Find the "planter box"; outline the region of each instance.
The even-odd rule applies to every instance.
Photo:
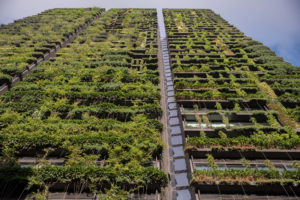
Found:
[[[213,184],[197,183],[192,185],[194,186],[196,192],[200,191],[201,195],[203,193],[212,193],[233,194],[256,194],[267,195],[265,194],[272,195],[287,195],[287,194],[292,196],[300,194],[300,186],[296,187],[291,185],[286,185],[284,186],[277,183],[275,184],[252,185],[248,184],[242,184],[244,185],[236,184],[231,185],[229,184]]]
[[[204,149],[196,150],[188,150],[189,156],[193,156],[195,158],[207,158],[206,154],[212,154],[215,159],[242,159],[240,158],[244,157],[247,159],[274,159],[291,160],[289,159],[295,160],[299,160],[300,158],[300,150],[283,150],[279,149],[269,150],[243,150],[245,151],[237,150],[232,150],[224,151],[218,150],[220,151],[214,150],[209,149],[211,148],[202,148]]]

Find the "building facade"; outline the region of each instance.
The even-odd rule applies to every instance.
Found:
[[[164,9],[163,13],[167,36],[167,40],[176,101],[181,118],[181,125],[183,132],[184,148],[190,180],[190,190],[196,199],[297,199],[300,193],[299,182],[299,161],[300,157],[299,144],[299,134],[296,130],[299,126],[299,70],[275,55],[269,48],[246,36],[219,16],[210,10],[202,9]]]
[[[53,9],[0,27],[0,182],[1,188],[0,199],[119,199],[167,200],[257,199],[275,199],[296,200],[300,194],[300,140],[299,136],[300,108],[299,86],[300,80],[300,70],[278,57],[270,49],[246,36],[211,10],[203,9],[164,9],[162,25],[159,29],[156,9],[112,9],[86,8],[82,9]],[[158,36],[165,31],[167,36]]]

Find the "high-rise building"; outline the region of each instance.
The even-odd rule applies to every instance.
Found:
[[[165,9],[157,16],[156,9],[117,9],[82,8],[78,9],[52,9],[33,16],[18,20],[11,24],[0,25],[0,199],[77,199],[94,200],[98,199],[121,200],[203,200],[222,199],[226,200],[249,199],[257,200],[272,199],[297,200],[300,195],[300,139],[299,135],[300,109],[300,70],[278,57],[269,48],[246,36],[215,13],[206,9]],[[158,35],[166,31],[166,36]]]
[[[190,187],[186,187],[196,199],[298,199],[300,194],[299,180],[300,154],[300,139],[297,130],[299,126],[299,96],[300,70],[278,57],[270,49],[259,42],[252,40],[211,10],[201,9],[164,9],[163,12],[166,29],[168,50],[176,101],[181,121],[180,125],[183,132],[171,137],[183,136],[187,177],[190,183]],[[180,170],[176,171],[177,163],[181,158],[174,158],[175,179],[177,174],[183,174]],[[174,185],[181,191],[180,186]]]
[[[0,146],[1,150],[0,181],[1,188],[0,199],[91,199],[141,199],[155,200],[159,198],[161,189],[167,184],[167,174],[161,170],[160,160],[163,148],[163,142],[161,138],[162,125],[159,120],[161,116],[159,78],[157,59],[157,14],[155,9],[111,9],[105,13],[103,9],[94,8],[92,9],[53,9],[0,28],[0,36],[1,70],[6,81],[3,87],[10,90],[1,94],[0,115]],[[56,44],[60,50],[52,58],[49,53],[55,51]],[[13,70],[21,71],[15,74]]]

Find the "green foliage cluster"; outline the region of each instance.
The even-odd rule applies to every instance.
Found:
[[[6,25],[0,27],[0,54],[1,58],[0,63],[0,86],[4,83],[9,84],[11,83],[11,77],[17,76],[25,70],[31,64],[36,62],[38,58],[43,58],[44,54],[59,45],[86,23],[91,21],[95,16],[103,12],[103,9],[95,8],[81,8],[77,9],[53,9],[45,11],[37,15],[18,20],[13,23]]]
[[[256,185],[269,184],[279,184],[281,185],[292,184],[295,186],[299,186],[300,171],[299,164],[294,161],[292,165],[295,170],[286,170],[282,171],[275,167],[273,163],[269,160],[265,160],[264,164],[268,169],[259,169],[251,167],[251,163],[243,157],[240,161],[245,169],[235,169],[221,168],[221,170],[211,154],[207,154],[207,160],[209,169],[203,170],[195,170],[192,179],[191,184],[205,184],[209,183],[218,184],[247,184],[251,185],[256,184]]]
[[[157,57],[149,48],[157,50],[156,34],[157,30],[156,10],[152,9],[111,9],[96,20],[69,46],[60,50],[56,57],[50,61],[42,63],[30,74],[9,91],[1,95],[0,118],[0,139],[1,159],[3,167],[0,171],[5,176],[5,169],[12,166],[10,174],[12,178],[25,180],[28,184],[28,188],[34,189],[39,188],[36,195],[47,195],[48,188],[55,183],[77,183],[95,193],[102,191],[109,191],[116,186],[121,194],[126,190],[133,192],[141,189],[152,192],[165,186],[167,182],[167,176],[162,170],[151,167],[153,160],[161,157],[163,146],[161,137],[162,125],[159,120],[162,113],[160,106],[159,74],[157,70]],[[27,169],[18,169],[17,158],[25,155],[34,156],[42,163]],[[42,162],[52,156],[56,156],[65,158],[64,166],[52,166],[51,163]],[[118,20],[122,25],[113,24]],[[103,166],[97,166],[100,160]],[[144,34],[138,34],[142,29]]]
[[[221,87],[220,91],[217,89],[210,90],[190,91],[192,90],[178,91],[176,92],[175,97],[179,100],[185,99],[206,100],[218,100],[237,99],[242,98],[247,100],[251,99],[255,99],[264,98],[265,96],[261,93],[258,90],[257,93],[252,93],[248,94],[242,90],[239,90],[244,92],[242,96],[238,92],[238,90],[229,92],[225,92]],[[225,88],[225,90],[228,90],[228,88]]]
[[[237,82],[240,80],[231,80],[229,79],[220,80],[219,78],[217,82],[215,79],[208,80],[198,79],[189,79],[185,78],[183,79],[175,79],[175,83],[174,88],[177,89],[187,89],[210,88],[253,88],[257,88],[256,84],[248,80],[241,80],[241,83]]]
[[[232,169],[227,169],[225,170],[217,170],[211,171],[201,170],[197,170],[194,172],[191,184],[208,183],[218,183],[233,184],[231,183],[240,184],[254,184],[258,185],[267,184],[279,184],[284,185],[293,184],[297,186],[300,184],[300,170],[290,171],[285,171],[281,173],[277,170],[260,170],[248,169],[244,170]]]
[[[193,149],[198,150],[196,149],[206,148],[226,150],[234,149],[243,150],[269,149],[295,149],[299,147],[300,143],[300,139],[299,135],[295,132],[288,129],[283,133],[275,131],[270,133],[266,133],[261,130],[257,132],[253,132],[250,136],[225,137],[209,138],[211,137],[189,137],[187,140],[186,149],[188,150]]]
[[[46,187],[50,184],[57,183],[74,183],[87,184],[91,192],[99,192],[99,187],[103,191],[106,189],[110,189],[113,185],[118,186],[124,190],[135,189],[139,188],[145,190],[149,187],[157,185],[165,186],[167,183],[167,176],[160,170],[152,167],[138,168],[140,169],[132,168],[121,168],[117,169],[113,167],[109,166],[102,167],[94,166],[85,167],[77,165],[65,167],[48,165],[37,168],[4,167],[0,168],[0,181],[12,181],[16,179],[23,181],[28,181],[28,177],[30,177],[30,182],[31,186]]]

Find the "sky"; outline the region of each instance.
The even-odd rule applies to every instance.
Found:
[[[235,26],[247,35],[269,47],[279,56],[283,57],[286,61],[291,63],[296,66],[300,66],[300,0],[50,0],[0,0],[0,24],[5,24],[10,23],[17,19],[39,13],[47,9],[53,8],[72,7],[100,7],[108,9],[111,8],[171,8],[208,8],[219,14],[230,23]]]

